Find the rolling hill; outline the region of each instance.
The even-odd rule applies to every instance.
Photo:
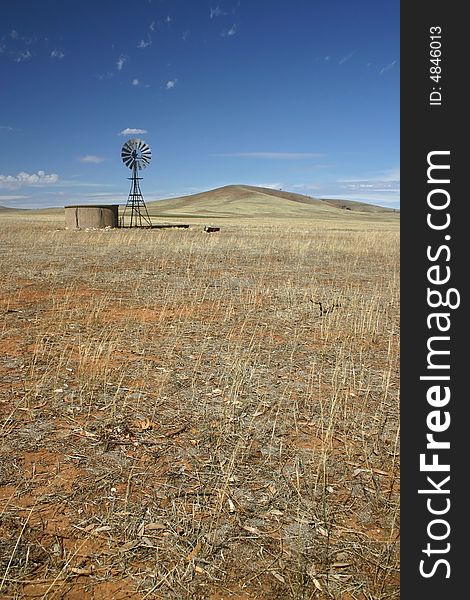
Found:
[[[0,212],[4,213],[9,212],[22,211],[25,209],[6,207],[0,204]]]
[[[204,192],[171,199],[147,202],[147,206],[151,215],[167,217],[245,217],[288,218],[333,218],[338,217],[345,218],[348,213],[360,213],[364,216],[398,216],[397,211],[390,209],[365,203],[333,199],[316,199],[300,194],[273,189],[246,185],[229,185]]]

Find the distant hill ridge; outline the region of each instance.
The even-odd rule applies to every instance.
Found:
[[[302,194],[274,189],[240,184],[224,186],[211,190],[177,198],[147,202],[148,207],[152,214],[158,215],[191,216],[201,215],[224,216],[235,216],[298,217],[331,217],[335,215],[344,217],[346,212],[375,213],[392,214],[398,212],[392,209],[361,202],[336,199],[317,199]]]
[[[2,205],[0,205],[0,212],[9,212],[13,211],[24,210],[24,209],[8,207],[6,207]]]

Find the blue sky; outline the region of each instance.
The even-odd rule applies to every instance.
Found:
[[[122,144],[131,137],[143,138],[152,148],[152,162],[143,173],[142,190],[146,201],[193,193],[233,183],[274,187],[320,198],[332,197],[359,200],[398,208],[399,202],[399,0],[131,0],[44,0],[2,1],[0,5],[0,205],[26,208],[81,203],[125,203],[129,190],[128,171],[119,158]]]

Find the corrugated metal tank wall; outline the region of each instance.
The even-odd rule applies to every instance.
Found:
[[[65,223],[66,229],[78,229],[95,228],[118,227],[118,211],[119,205],[81,205],[65,206]]]

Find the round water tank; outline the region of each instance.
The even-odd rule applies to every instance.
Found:
[[[75,205],[65,206],[65,221],[66,229],[76,229],[118,227],[118,203],[111,205]]]

